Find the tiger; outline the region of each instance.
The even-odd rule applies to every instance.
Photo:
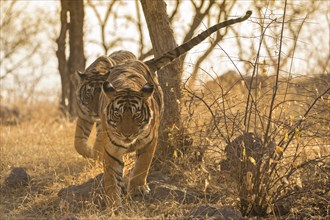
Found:
[[[164,110],[163,92],[159,84],[156,72],[191,49],[219,29],[247,19],[251,15],[251,11],[248,11],[245,16],[220,23],[211,27],[185,43],[168,52],[163,55],[144,62],[139,60],[129,60],[126,62],[112,66],[107,59],[100,59],[95,62],[95,69],[102,69],[109,66],[107,79],[102,83],[100,96],[95,98],[99,101],[93,108],[98,110],[97,114],[100,118],[101,124],[99,134],[95,140],[103,146],[103,167],[104,171],[103,184],[106,196],[106,203],[108,207],[116,208],[121,206],[122,195],[125,191],[130,195],[137,193],[148,194],[150,190],[147,183],[147,177],[156,148],[158,140],[158,129]],[[127,187],[123,180],[124,155],[130,152],[136,152],[135,164],[128,181]]]
[[[249,10],[244,17],[229,20],[215,25],[183,44],[159,57],[144,62],[139,60],[131,60],[122,64],[114,66],[109,70],[109,75],[106,81],[102,85],[102,91],[100,95],[100,101],[98,106],[101,123],[101,130],[100,135],[96,141],[102,142],[104,149],[103,158],[104,180],[103,178],[106,197],[106,201],[109,207],[117,207],[121,205],[121,196],[127,187],[128,195],[134,195],[137,193],[149,194],[150,190],[147,183],[147,178],[152,160],[155,152],[158,140],[158,129],[164,110],[163,92],[159,84],[156,72],[191,49],[219,29],[234,23],[245,20],[252,15]],[[130,175],[126,188],[123,179],[123,170],[124,166],[123,157],[128,152],[136,152],[135,165]],[[107,64],[100,62],[100,66],[107,66]]]
[[[102,93],[100,97],[100,101],[101,129],[100,134],[96,140],[104,146],[103,160],[104,172],[104,187],[107,198],[107,204],[111,204],[111,207],[121,204],[121,194],[127,190],[131,195],[141,192],[146,195],[150,190],[146,183],[146,179],[157,144],[159,122],[164,110],[163,94],[155,73],[150,71],[147,65],[138,60],[115,66],[111,70],[107,80],[102,84]],[[123,173],[124,165],[123,156],[131,151],[136,153],[136,160],[127,183],[123,181]]]
[[[102,146],[96,141],[93,148],[89,146],[87,142],[94,124],[96,124],[96,135],[98,135],[100,129],[100,125],[98,111],[99,100],[98,97],[100,96],[102,83],[106,80],[109,74],[108,70],[114,66],[128,61],[137,59],[135,55],[128,51],[120,50],[112,53],[108,56],[102,56],[97,59],[83,72],[77,71],[74,75],[72,81],[74,82],[76,88],[75,95],[76,106],[78,118],[77,118],[75,134],[74,145],[77,152],[84,157],[88,158],[99,159],[102,157]],[[101,64],[105,64],[107,66],[102,66]]]

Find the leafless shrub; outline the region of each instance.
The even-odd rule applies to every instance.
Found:
[[[176,152],[175,154],[191,161],[193,157],[196,165],[206,168],[208,174],[216,175],[225,174],[228,181],[234,181],[237,189],[236,195],[240,198],[240,209],[244,216],[265,216],[269,214],[298,216],[299,209],[303,209],[304,204],[294,204],[287,201],[300,200],[309,192],[313,194],[314,206],[307,215],[314,216],[328,216],[326,203],[329,199],[328,192],[329,178],[327,174],[330,162],[329,143],[329,137],[330,114],[329,110],[330,88],[330,75],[325,73],[309,75],[292,75],[290,68],[288,72],[281,69],[283,34],[287,24],[285,7],[281,22],[275,19],[267,24],[263,30],[260,41],[264,41],[267,37],[264,32],[276,21],[281,23],[280,34],[278,41],[278,55],[275,63],[266,67],[266,62],[262,62],[258,51],[253,64],[252,76],[245,76],[229,72],[204,84],[202,89],[192,89],[186,84],[184,88],[185,96],[181,104],[186,129],[182,139],[188,136],[192,138],[186,152]],[[274,75],[268,75],[269,68],[274,68]],[[312,172],[310,181],[304,174]],[[173,129],[173,134],[180,134]],[[202,70],[211,77],[212,75]],[[205,184],[210,188],[213,186]]]

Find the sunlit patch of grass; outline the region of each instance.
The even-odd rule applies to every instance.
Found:
[[[73,144],[74,139],[75,123],[65,119],[55,107],[55,103],[42,103],[27,107],[21,104],[23,116],[18,125],[0,125],[0,148],[1,152],[0,169],[0,178],[2,182],[0,189],[0,209],[1,217],[5,219],[55,219],[72,214],[82,219],[108,219],[112,214],[96,205],[88,202],[81,204],[69,203],[59,198],[57,194],[62,189],[74,185],[80,185],[103,172],[102,163],[82,158],[75,150]],[[168,180],[167,184],[197,194],[198,198],[192,202],[184,202],[182,197],[169,197],[165,199],[152,201],[146,200],[132,201],[125,203],[122,213],[111,218],[116,219],[166,219],[186,218],[193,208],[206,204],[220,207],[226,205],[238,209],[240,204],[238,192],[239,183],[232,181],[233,174],[221,171],[221,162],[226,158],[224,150],[226,143],[218,132],[223,131],[232,140],[237,136],[245,110],[244,98],[238,84],[234,90],[226,96],[219,98],[222,94],[214,89],[208,92],[204,91],[204,102],[213,104],[209,110],[201,100],[184,97],[182,101],[182,117],[185,122],[183,131],[174,129],[172,135],[181,137],[177,150],[171,161],[167,162],[165,166],[154,166],[159,161],[154,161],[151,173],[159,172],[161,176]],[[312,210],[310,214],[324,216],[328,206],[324,203],[329,197],[324,194],[327,178],[322,170],[329,170],[329,164],[323,164],[315,163],[305,168],[297,177],[301,184],[292,184],[295,196],[282,200],[282,204],[286,204],[292,208],[287,211],[288,216],[298,216],[300,210]],[[322,121],[322,126],[311,122],[312,131],[317,131],[317,137],[308,131],[297,131],[291,145],[286,151],[283,145],[274,145],[275,155],[285,154],[281,165],[284,169],[290,165],[291,158],[296,153],[300,154],[296,161],[297,166],[308,159],[321,157],[329,154],[327,140],[323,134],[327,132],[326,121]],[[31,177],[31,181],[27,187],[13,188],[6,187],[3,182],[13,167],[23,167]],[[287,124],[299,119],[300,111],[305,109],[301,106],[289,103],[282,115]],[[247,162],[258,165],[258,158],[245,154]],[[288,133],[281,127],[278,138],[290,139]],[[309,196],[308,204],[313,208],[309,209],[302,203],[305,196]],[[315,112],[315,118],[319,120],[316,116],[324,116],[316,113],[324,107],[321,101]],[[89,141],[92,145],[95,134],[95,129]],[[155,171],[153,167],[163,167],[161,171]],[[295,98],[293,91],[288,98]],[[214,127],[218,122],[219,131]],[[210,110],[214,111],[214,116],[210,115]],[[270,213],[270,218],[274,217],[275,213]],[[311,100],[310,96],[306,96],[307,101]],[[299,143],[299,152],[295,148]],[[309,84],[303,81],[298,84]],[[235,164],[228,164],[234,167],[236,173]],[[229,101],[222,105],[222,101]],[[262,100],[267,99],[266,94]],[[223,111],[225,107],[226,116]]]
[[[43,216],[61,215],[61,208],[56,204],[57,194],[59,190],[72,184],[76,184],[81,183],[101,172],[101,166],[92,161],[86,160],[77,154],[73,146],[73,142],[75,123],[64,120],[57,111],[52,109],[53,105],[44,105],[43,107],[37,106],[33,110],[29,119],[25,118],[16,126],[0,126],[1,159],[0,170],[0,176],[2,183],[10,171],[14,167],[23,167],[31,177],[31,181],[28,187],[15,189],[11,189],[1,184],[1,208],[4,214],[3,217],[14,218],[28,217],[35,218]],[[40,115],[35,113],[40,111]]]

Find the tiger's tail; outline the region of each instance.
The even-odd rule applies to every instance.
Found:
[[[252,13],[252,11],[247,11],[245,15],[241,17],[235,19],[231,19],[217,24],[211,27],[204,31],[200,34],[183,44],[168,52],[157,58],[154,58],[145,62],[145,63],[149,68],[152,72],[154,72],[169,64],[170,63],[175,59],[179,57],[190,50],[195,46],[204,40],[213,33],[220,29],[231,25],[240,22],[244,21],[250,17]]]

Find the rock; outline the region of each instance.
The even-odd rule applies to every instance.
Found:
[[[137,196],[132,198],[133,200],[138,201],[144,200],[150,203],[157,202],[155,201],[175,200],[185,204],[197,203],[201,200],[205,199],[205,194],[199,195],[195,193],[191,190],[182,189],[171,184],[171,180],[167,177],[158,173],[154,174],[151,174],[149,178],[149,186],[151,190],[148,194],[141,196]],[[103,174],[100,174],[95,177],[82,184],[78,185],[72,185],[62,189],[58,193],[58,197],[64,200],[70,204],[77,204],[87,202],[93,203],[101,208],[105,207],[104,191],[103,186]]]
[[[103,207],[105,206],[105,202],[103,188],[102,180],[103,178],[103,174],[100,174],[93,178],[82,184],[78,185],[73,185],[66,188],[61,189],[58,193],[58,197],[72,204],[73,203],[79,203],[90,202],[100,206]]]
[[[158,201],[173,200],[180,201],[178,202],[186,204],[198,202],[200,199],[197,195],[189,190],[182,189],[173,185],[155,181],[151,181],[149,184],[151,190],[149,198],[150,202]]]
[[[14,167],[11,171],[7,178],[6,178],[4,182],[5,186],[15,188],[28,185],[31,179],[30,177],[24,169],[20,167]]]
[[[204,205],[200,205],[192,210],[188,218],[189,219],[203,219],[222,220],[228,220],[233,219],[231,220],[243,219],[243,217],[241,213],[233,208],[229,206],[215,207],[216,206]]]
[[[192,203],[199,202],[200,198],[199,195],[188,189],[184,189],[173,185],[173,181],[170,177],[159,171],[151,172],[148,176],[148,184],[150,188],[150,195],[146,199],[150,202],[158,201],[173,200],[179,201],[186,204]],[[201,198],[204,198],[205,195],[202,195]]]

